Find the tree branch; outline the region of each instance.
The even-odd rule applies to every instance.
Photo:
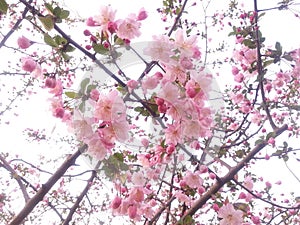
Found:
[[[262,149],[269,144],[265,140],[264,142],[258,145],[241,161],[234,167],[231,168],[227,174],[223,177],[217,180],[217,182],[199,199],[198,199],[186,213],[180,221],[184,221],[187,216],[191,216],[195,214],[211,197],[212,196],[216,193],[228,182],[233,179],[236,174],[244,167],[245,167],[248,162]],[[288,129],[288,125],[283,125],[283,126],[275,130],[275,137],[279,136],[281,134]],[[177,225],[179,225],[179,222],[177,222]]]
[[[81,193],[77,198],[76,201],[70,210],[68,215],[66,219],[64,221],[62,225],[68,225],[71,221],[74,214],[76,210],[79,206],[80,203],[89,190],[93,181],[97,174],[96,168],[97,168],[99,164],[98,164],[92,172],[92,173],[90,177],[87,181],[87,183],[85,187]]]
[[[12,176],[17,182],[21,190],[24,197],[25,203],[28,202],[28,201],[30,198],[27,192],[25,185],[23,183],[21,178],[17,173],[9,164],[5,159],[4,157],[0,155],[0,160],[2,161],[2,165],[6,170],[10,172]],[[1,163],[0,165],[1,167]]]
[[[9,225],[17,225],[21,224],[24,219],[31,213],[34,208],[39,202],[43,200],[44,197],[55,184],[64,174],[75,162],[78,157],[80,156],[83,151],[87,149],[87,145],[86,144],[82,146],[74,153],[75,154],[69,156],[57,170],[49,179],[46,183],[42,185],[42,186],[34,196],[26,203],[24,207],[15,218],[11,221]]]

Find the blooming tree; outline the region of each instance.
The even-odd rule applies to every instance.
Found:
[[[13,92],[1,111],[2,117],[12,112],[12,107],[18,99],[32,98],[35,92],[47,94],[50,114],[68,130],[69,134],[58,138],[48,136],[41,130],[26,128],[24,132],[30,141],[51,143],[68,150],[60,151],[58,158],[49,159],[41,155],[39,159],[32,162],[24,158],[21,152],[16,156],[4,152],[0,156],[0,164],[3,175],[1,179],[0,208],[1,222],[12,225],[48,223],[57,224],[111,224],[119,218],[129,224],[219,224],[223,225],[258,224],[299,224],[300,207],[298,193],[278,193],[276,187],[282,184],[280,174],[276,183],[261,175],[259,169],[268,170],[271,161],[282,161],[292,175],[293,182],[300,182],[296,172],[289,168],[289,164],[299,161],[295,144],[299,134],[299,74],[300,50],[285,51],[280,42],[269,44],[264,36],[260,24],[266,14],[278,10],[298,16],[294,8],[298,3],[291,0],[282,1],[268,9],[259,8],[257,0],[253,0],[251,8],[238,1],[228,1],[226,10],[213,10],[213,1],[166,0],[157,11],[165,26],[166,34],[153,33],[152,40],[140,43],[141,27],[149,22],[147,9],[143,8],[123,18],[119,17],[117,8],[107,5],[102,6],[98,14],[83,20],[76,18],[58,2],[23,0],[10,1],[0,0],[1,23],[3,28],[0,50],[12,52],[18,59],[8,63],[9,72],[3,69],[3,75],[10,75],[23,82],[24,87]],[[141,70],[127,71],[125,66],[131,63],[144,65]],[[228,32],[230,36],[214,37],[210,32]],[[71,29],[80,25],[81,36]],[[212,61],[209,55],[218,55]],[[228,49],[232,49],[231,56],[227,55]]]

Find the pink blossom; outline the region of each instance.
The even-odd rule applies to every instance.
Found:
[[[92,89],[90,93],[90,98],[95,101],[98,101],[100,94],[98,90],[96,89]]]
[[[193,172],[192,172],[189,170],[188,170],[183,178],[183,180],[189,187],[193,188],[197,188],[201,187],[201,186],[203,183],[203,181],[201,177],[200,178],[200,173],[199,171]]]
[[[37,65],[36,61],[34,60],[30,57],[24,57],[21,59],[22,63],[22,68],[23,70],[28,72],[32,72],[36,69]]]
[[[55,88],[56,84],[56,80],[54,78],[50,78],[48,77],[45,81],[45,87],[53,89],[51,88]]]
[[[237,75],[239,73],[239,69],[235,66],[233,66],[232,69],[232,73],[233,75]]]
[[[97,24],[95,20],[94,21],[93,17],[89,17],[86,22],[86,25],[89,26],[97,26]]]
[[[130,40],[131,40],[136,37],[139,37],[141,33],[140,34],[140,29],[141,23],[137,21],[136,20],[134,15],[130,15],[129,17],[124,20],[121,20],[117,21],[118,28],[116,32],[119,38]]]
[[[162,35],[158,36],[153,36],[153,41],[149,43],[148,47],[145,49],[144,50],[144,54],[151,56],[152,59],[166,63],[168,63],[170,60],[170,56],[173,55],[172,48],[173,50],[173,42],[170,41],[168,36]]]
[[[148,16],[148,15],[144,8],[141,8],[138,14],[137,19],[137,20],[142,21],[140,20],[145,20]]]
[[[57,79],[56,82],[56,86],[53,88],[49,90],[49,94],[50,93],[54,94],[54,96],[61,96],[63,92],[63,88],[62,81],[59,79]]]
[[[128,207],[128,214],[131,219],[134,219],[136,217],[137,213],[137,206],[136,205],[132,205]]]
[[[186,36],[188,35],[184,34],[184,30],[180,29],[179,28],[176,32],[175,37],[175,43],[176,47],[180,50],[181,54],[181,56],[186,57],[191,57],[194,55],[195,49],[197,42],[197,37],[196,35],[192,35],[188,37]]]
[[[127,86],[130,93],[131,93],[133,89],[134,89],[138,86],[138,82],[135,80],[131,80],[127,81]]]
[[[275,139],[272,137],[271,136],[268,140],[268,144],[272,145],[274,148],[275,144]]]
[[[221,218],[220,225],[241,225],[243,221],[243,212],[239,210],[235,210],[232,204],[228,203],[227,204],[222,206],[219,210],[218,213],[218,217]]]
[[[172,144],[176,145],[176,144],[181,142],[182,135],[182,131],[181,127],[179,123],[174,123],[176,124],[169,124],[165,131],[166,139],[166,143],[168,144]]]
[[[146,91],[147,90],[151,90],[156,88],[159,83],[159,80],[154,76],[148,76],[150,77],[145,77],[143,81],[142,82],[142,87],[144,91],[145,93]]]
[[[107,152],[106,148],[103,143],[100,139],[97,134],[96,134],[86,141],[87,145],[88,143],[88,148],[87,153],[93,157],[98,160],[102,160],[106,157],[107,153]]]
[[[121,204],[122,203],[122,199],[118,196],[116,196],[113,200],[111,204],[111,208],[114,209],[120,208],[119,207]]]
[[[178,99],[178,91],[179,91],[177,86],[170,82],[167,82],[161,89],[157,95],[159,97],[170,103],[174,104]]]
[[[239,83],[240,83],[244,81],[244,75],[240,73],[234,76],[234,81],[238,82]]]
[[[17,41],[18,45],[21,49],[26,49],[32,45],[32,42],[27,38],[23,36],[21,37],[19,37]]]
[[[101,6],[100,9],[100,14],[95,16],[94,17],[91,21],[90,23],[92,26],[95,25],[99,25],[101,30],[101,31],[105,32],[108,31],[108,27],[110,23],[110,22],[114,22],[115,18],[116,10],[113,10],[111,6],[109,5],[107,6]]]
[[[145,179],[143,172],[136,172],[134,173],[133,174],[131,178],[132,182],[132,183],[139,186],[143,186],[144,185],[146,180]]]

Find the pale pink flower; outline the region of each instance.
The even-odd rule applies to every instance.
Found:
[[[148,15],[144,8],[141,8],[138,14],[137,19],[137,20],[142,21],[140,20],[145,20],[148,16]]]
[[[218,213],[218,217],[221,218],[220,225],[241,225],[243,222],[243,212],[239,210],[235,210],[232,204],[228,203],[229,204],[224,205],[219,209]]]
[[[127,85],[129,93],[131,93],[133,89],[134,89],[138,86],[138,82],[136,80],[132,80],[132,79],[128,81],[127,80]]]
[[[180,191],[177,191],[175,194],[175,196],[178,200],[179,202],[183,202],[187,205],[190,206],[191,204],[191,198],[186,195]]]
[[[183,135],[187,136],[185,137],[193,138],[197,139],[199,137],[201,129],[202,129],[198,120],[186,120],[183,125]]]
[[[179,123],[175,123],[173,124],[169,124],[165,131],[166,139],[166,144],[172,144],[176,145],[176,144],[181,142],[182,136],[182,129],[180,124]]]
[[[26,49],[32,45],[32,42],[27,38],[23,36],[21,37],[19,37],[17,41],[18,45],[21,49]]]
[[[22,58],[21,59],[22,65],[22,69],[25,71],[29,72],[33,72],[36,69],[37,65],[36,61],[30,57],[24,57]]]
[[[118,207],[120,206],[122,202],[122,198],[121,198],[118,196],[116,196],[113,200],[111,204],[111,208],[114,209],[120,208]]]
[[[172,104],[174,104],[178,99],[178,91],[179,91],[177,86],[170,82],[166,82],[160,90],[157,96]]]
[[[194,50],[197,44],[197,37],[196,35],[192,35],[189,37],[187,37],[187,36],[182,29],[178,29],[176,32],[175,37],[175,43],[176,47],[180,50],[181,54],[181,56],[188,57],[192,57],[194,54],[195,50]]]
[[[107,151],[101,140],[99,138],[97,134],[96,134],[92,136],[92,138],[87,140],[86,144],[88,144],[88,148],[87,153],[93,157],[98,160],[103,160],[107,154]]]
[[[102,31],[104,32],[108,31],[108,27],[109,23],[114,21],[115,19],[116,10],[113,10],[111,6],[109,5],[107,6],[101,6],[100,9],[100,14],[95,16],[94,15],[93,21],[92,19],[90,23],[93,27],[94,25],[98,25],[100,26]],[[93,22],[94,20],[94,24]]]
[[[132,183],[138,186],[142,186],[144,185],[146,180],[144,176],[143,172],[140,171],[138,172],[133,173],[132,177],[131,178]]]
[[[125,142],[129,137],[129,125],[128,121],[124,118],[123,120],[116,120],[112,121],[112,126],[115,136],[116,140],[122,143],[123,142]]]
[[[135,205],[130,205],[128,208],[128,214],[131,219],[134,219],[137,215],[137,206]]]
[[[147,90],[151,90],[156,88],[159,83],[159,81],[156,76],[148,76],[150,77],[145,77],[142,82],[142,87],[144,92],[146,93]]]
[[[113,120],[113,116],[118,116],[118,112],[119,112],[118,106],[121,106],[122,104],[122,100],[118,95],[117,91],[111,91],[108,95],[100,94],[99,98],[95,106],[94,114],[95,118],[96,118],[103,121],[109,121]],[[125,113],[121,111],[120,113],[122,114]],[[125,107],[120,108],[123,110],[124,108]],[[114,111],[115,109],[115,113]]]
[[[246,176],[243,183],[244,183],[244,186],[251,191],[252,191],[253,187],[253,180],[251,176]]]
[[[242,73],[238,73],[238,74],[234,76],[234,81],[240,83],[244,81],[244,75]]]
[[[183,180],[189,187],[194,188],[198,188],[202,186],[203,182],[202,178],[200,177],[200,173],[199,171],[193,172],[189,170],[187,170],[185,176],[184,175]]]
[[[98,101],[100,94],[98,90],[96,89],[92,89],[90,93],[90,98],[95,101]]]
[[[177,80],[182,83],[182,84],[186,82],[187,76],[187,74],[184,68],[178,64],[174,64],[176,65],[168,65],[166,68],[166,73],[164,77],[166,79],[170,81],[174,81]]]
[[[161,36],[153,36],[153,41],[149,43],[148,47],[145,49],[144,50],[144,54],[151,56],[152,59],[166,63],[170,62],[170,58],[173,54],[172,49],[173,51],[173,44],[169,39],[169,37],[164,35],[159,35]]]
[[[129,17],[124,20],[121,20],[117,21],[117,24],[118,28],[116,32],[119,38],[130,40],[131,40],[136,37],[139,37],[141,33],[140,30],[141,23],[136,20],[135,15],[131,14],[133,15],[129,15]]]
[[[49,94],[50,93],[54,94],[54,96],[61,96],[63,92],[63,85],[61,80],[59,79],[57,79],[56,82],[56,86],[53,88],[49,90]]]

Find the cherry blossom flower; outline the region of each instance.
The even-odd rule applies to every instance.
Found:
[[[37,65],[36,61],[30,57],[23,57],[21,60],[22,64],[22,68],[23,70],[28,72],[32,72],[36,69]]]
[[[151,56],[152,59],[160,61],[164,63],[168,63],[170,60],[170,56],[174,55],[172,51],[174,46],[173,44],[174,43],[170,41],[168,36],[162,35],[158,35],[160,36],[153,36],[153,40],[144,51],[144,54],[147,55]]]
[[[138,14],[137,19],[137,20],[142,21],[140,20],[145,20],[148,16],[148,15],[144,8],[141,8]]]
[[[191,57],[193,56],[195,51],[194,49],[197,44],[197,37],[196,35],[192,35],[188,37],[184,33],[185,31],[181,29],[178,29],[175,34],[175,46],[179,49],[181,53],[181,57]]]
[[[18,45],[21,49],[26,49],[31,46],[33,42],[32,42],[27,38],[23,36],[21,37],[19,37],[17,41]]]
[[[95,16],[94,17],[89,24],[94,25],[99,25],[101,30],[101,31],[105,32],[108,31],[108,26],[110,22],[114,22],[115,18],[116,10],[113,10],[111,6],[109,5],[105,6],[101,6],[100,9],[100,14]]]
[[[136,37],[139,37],[141,33],[140,34],[140,29],[141,23],[137,21],[134,14],[132,14],[124,20],[118,20],[117,23],[117,27],[118,27],[116,32],[119,38],[130,40],[131,40]]]
[[[199,171],[193,172],[192,172],[189,170],[187,170],[185,175],[183,179],[183,180],[189,187],[194,188],[198,188],[202,186],[203,182],[202,178],[200,177],[200,173]]]
[[[218,217],[221,218],[220,225],[241,225],[243,222],[243,212],[239,210],[235,210],[232,204],[228,203],[227,203],[220,208],[218,212]]]
[[[135,174],[134,172],[131,178],[132,182],[132,183],[138,186],[142,186],[144,185],[146,180],[145,179],[143,172],[135,172]]]

